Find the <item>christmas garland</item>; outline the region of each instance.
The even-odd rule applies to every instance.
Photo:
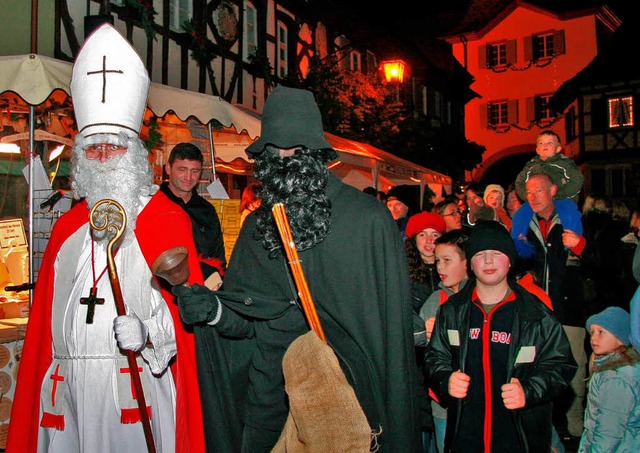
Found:
[[[189,36],[191,40],[189,44],[189,48],[191,51],[191,57],[197,63],[199,67],[205,67],[209,65],[217,55],[215,51],[213,42],[207,38],[206,33],[196,30],[195,25],[192,19],[183,21],[182,28]]]
[[[125,5],[137,11],[140,17],[140,20],[148,40],[156,40],[154,16],[158,14],[156,10],[154,9],[152,0],[125,0]]]
[[[268,57],[261,53],[253,53],[248,56],[248,60],[249,64],[248,71],[252,76],[259,78],[264,78],[267,86],[273,86],[273,82],[272,75],[273,69],[271,65]]]
[[[164,145],[163,137],[160,131],[160,127],[156,116],[154,116],[149,119],[148,126],[148,131],[147,138],[143,140],[146,147],[149,152],[154,149],[163,145]]]

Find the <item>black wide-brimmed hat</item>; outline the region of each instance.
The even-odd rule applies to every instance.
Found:
[[[268,144],[279,148],[288,149],[301,146],[311,149],[329,149],[333,147],[325,140],[320,111],[311,92],[304,90],[285,87],[279,85],[271,92],[264,106],[261,122],[261,133],[258,139],[244,150],[249,157],[253,158],[262,153]]]

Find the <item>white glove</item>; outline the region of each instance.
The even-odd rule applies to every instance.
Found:
[[[114,329],[115,335],[118,345],[121,349],[134,351],[135,352],[141,351],[145,347],[148,336],[148,327],[134,314],[131,315],[119,316],[114,319]]]

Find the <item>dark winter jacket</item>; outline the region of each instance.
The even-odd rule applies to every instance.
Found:
[[[214,272],[218,271],[223,276],[226,265],[225,249],[223,235],[220,221],[215,208],[212,204],[194,191],[189,201],[186,204],[183,199],[175,195],[169,187],[168,182],[163,182],[159,189],[165,193],[170,200],[179,205],[188,213],[192,223],[193,236],[200,259],[201,268],[205,279]]]
[[[531,272],[539,278],[540,285],[549,295],[552,301],[555,314],[563,325],[583,327],[589,312],[584,296],[585,281],[580,267],[584,264],[590,264],[597,260],[597,252],[593,244],[588,241],[579,256],[569,251],[563,244],[563,234],[566,223],[573,223],[580,222],[580,213],[576,210],[568,218],[566,213],[562,215],[557,213],[552,216],[546,238],[543,238],[536,215],[522,217],[519,209],[514,218],[514,226],[511,233],[518,251],[518,259],[515,267],[518,273]],[[525,233],[517,233],[522,230],[521,225],[526,225]]]
[[[324,331],[373,429],[382,429],[380,452],[417,452],[420,446],[415,355],[411,327],[412,312],[407,261],[402,241],[389,210],[374,198],[342,182],[330,173],[326,191],[331,203],[331,231],[323,241],[311,248],[298,254]],[[257,234],[255,216],[249,216],[244,224],[230,260],[222,291],[217,293],[223,304],[222,315],[215,329],[227,338],[223,343],[231,374],[233,391],[245,425],[278,432],[283,428],[288,411],[282,371],[282,358],[290,342],[309,330],[301,310],[294,302],[295,292],[290,281],[285,256],[271,259]],[[210,363],[210,367],[215,371],[216,363]]]
[[[524,408],[507,412],[512,413],[512,423],[493,423],[489,438],[493,444],[505,438],[516,438],[521,447],[514,446],[508,451],[548,452],[551,444],[551,425],[552,401],[567,387],[577,368],[566,334],[550,310],[536,297],[514,282],[509,282],[516,300],[505,303],[505,308],[511,304],[513,323],[510,330],[509,346],[506,355],[507,364],[504,370],[487,369],[485,375],[494,378],[500,374],[506,384],[514,377],[519,380],[525,392],[526,404]],[[461,423],[466,411],[482,414],[485,407],[490,407],[483,413],[490,417],[493,412],[504,413],[504,409],[485,404],[491,396],[480,392],[484,401],[452,398],[448,393],[448,381],[453,372],[459,370],[465,373],[472,373],[481,366],[491,367],[478,356],[471,364],[470,345],[471,310],[482,310],[471,301],[475,286],[475,280],[471,279],[460,292],[450,297],[448,302],[440,307],[433,334],[427,348],[425,359],[428,381],[440,399],[448,408],[446,451],[450,451],[463,430],[471,430],[470,425]],[[482,445],[482,429],[479,439],[475,439],[476,445]],[[476,382],[472,379],[471,386],[482,386],[483,382]],[[476,420],[472,425],[483,425],[483,420]],[[470,390],[469,395],[478,394]],[[510,426],[516,430],[508,432]]]

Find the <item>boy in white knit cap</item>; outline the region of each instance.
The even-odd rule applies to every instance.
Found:
[[[510,232],[511,228],[511,220],[505,208],[504,209],[505,193],[504,188],[498,184],[490,184],[486,186],[483,197],[485,205],[494,209],[495,211],[495,219],[502,223]]]

